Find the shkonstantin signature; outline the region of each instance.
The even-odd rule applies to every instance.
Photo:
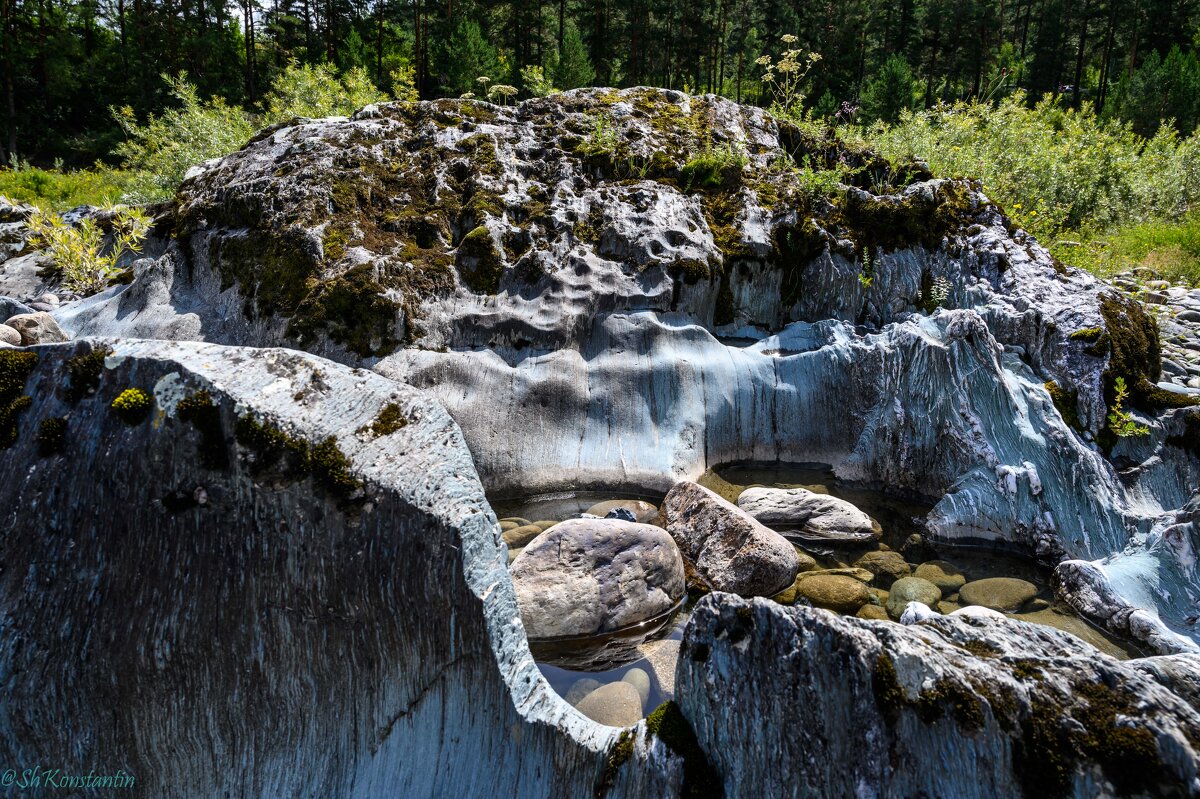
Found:
[[[57,768],[47,768],[39,765],[31,768],[15,769],[9,768],[0,773],[0,787],[6,788],[29,789],[39,788],[64,789],[98,788],[120,789],[133,788],[136,777],[121,769],[111,773],[99,772],[93,769],[85,773],[80,771]]]

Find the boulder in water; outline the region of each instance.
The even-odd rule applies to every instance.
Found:
[[[754,487],[747,489],[738,497],[738,506],[759,521],[773,529],[787,531],[803,538],[827,544],[862,544],[876,541],[882,533],[868,515],[849,502],[827,494],[821,494],[802,488],[787,489]]]
[[[536,537],[512,564],[511,573],[526,631],[531,638],[545,639],[610,632],[658,616],[673,608],[685,594],[683,564],[674,540],[659,527],[616,520],[571,519],[559,523]]]
[[[685,481],[676,484],[664,499],[663,510],[667,530],[679,545],[681,552],[695,567],[700,576],[715,590],[731,592],[746,596],[771,596],[790,584],[798,573],[799,563],[796,551],[791,543],[715,493],[692,482]]]

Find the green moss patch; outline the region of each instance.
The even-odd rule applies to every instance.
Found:
[[[456,263],[464,284],[474,292],[480,294],[495,294],[498,290],[504,264],[487,227],[480,225],[472,230],[464,237],[457,250]]]
[[[631,729],[624,729],[608,750],[600,777],[596,784],[594,794],[597,799],[606,796],[615,783],[617,773],[624,764],[629,761],[633,754],[635,735]]]
[[[724,795],[722,782],[700,745],[688,720],[674,701],[667,701],[654,710],[646,719],[647,730],[661,740],[667,748],[684,760],[684,776],[681,796],[697,799],[716,799]]]
[[[25,383],[38,362],[38,356],[34,353],[8,349],[0,351],[0,449],[10,448],[15,442],[18,435],[18,416],[32,404],[32,398],[23,394]]]
[[[141,423],[149,416],[154,404],[154,398],[143,389],[132,387],[124,390],[111,403],[110,408],[126,425],[134,426]]]
[[[336,277],[316,284],[296,309],[288,324],[288,333],[302,344],[311,343],[321,331],[351,351],[363,357],[386,355],[394,351],[399,343],[395,333],[398,324],[400,304],[386,297],[386,288],[378,278],[373,264],[361,264]]]
[[[200,435],[199,450],[200,461],[203,466],[210,469],[227,469],[230,463],[219,408],[206,390],[198,390],[179,402],[176,409],[179,419],[191,425]]]
[[[66,397],[70,402],[75,403],[86,397],[93,395],[99,387],[105,359],[112,354],[112,350],[104,347],[98,347],[88,352],[71,358],[66,361],[66,367],[68,375],[68,384],[65,391]]]
[[[67,419],[63,417],[50,417],[42,420],[39,424],[37,436],[38,452],[40,456],[45,457],[61,454],[65,449],[67,426]]]
[[[258,421],[248,414],[238,420],[235,430],[236,440],[251,453],[251,468],[255,474],[277,469],[286,475],[296,479],[312,476],[315,482],[333,495],[344,500],[364,485],[352,475],[350,461],[340,449],[332,436],[314,444],[304,439],[293,436],[273,425]]]
[[[409,420],[398,403],[388,403],[379,412],[371,423],[360,428],[357,432],[361,434],[368,434],[372,437],[380,437],[389,435],[407,426]]]
[[[1082,424],[1078,414],[1077,405],[1077,392],[1063,388],[1054,381],[1048,381],[1044,385],[1061,417],[1071,427],[1076,430],[1082,430]]]

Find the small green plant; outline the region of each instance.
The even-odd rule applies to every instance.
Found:
[[[937,307],[943,307],[949,298],[951,290],[950,281],[944,276],[938,276],[933,278],[927,290],[922,290],[923,307],[927,313],[932,313]]]
[[[694,154],[686,161],[681,170],[681,176],[685,179],[687,191],[694,187],[703,188],[715,188],[725,183],[726,176],[738,176],[750,161],[743,145],[739,142],[732,141],[714,148],[710,139],[702,150]]]
[[[527,92],[533,97],[545,97],[560,91],[553,87],[550,80],[545,74],[544,70],[541,66],[527,65],[521,69],[521,82]]]
[[[616,153],[620,142],[620,136],[606,116],[600,115],[593,118],[593,127],[587,138],[579,145],[578,152],[583,156],[611,155]]]
[[[124,256],[137,254],[149,230],[150,220],[141,210],[112,206],[105,210],[112,212],[111,219],[113,240],[111,246],[105,247],[103,233],[91,219],[85,219],[73,226],[53,212],[37,211],[30,217],[28,224],[34,235],[33,245],[52,259],[64,287],[70,291],[86,296],[102,291],[118,272],[117,264]]]
[[[1149,427],[1137,424],[1130,413],[1124,410],[1124,403],[1128,399],[1129,393],[1123,377],[1116,377],[1113,384],[1114,396],[1112,407],[1108,416],[1109,429],[1117,436],[1122,438],[1149,435]]]
[[[32,166],[14,156],[9,167],[0,167],[0,195],[16,202],[32,204],[47,210],[65,210],[82,205],[106,205],[121,197],[128,183],[128,175],[99,163],[91,168],[66,172],[58,168],[48,170]]]
[[[396,101],[412,103],[420,100],[415,84],[415,67],[406,60],[388,74],[392,85],[392,96]]]
[[[864,289],[872,286],[875,277],[874,266],[869,249],[863,246],[861,268],[858,276],[858,280],[860,284]]]
[[[153,405],[153,398],[145,391],[139,388],[128,388],[121,393],[112,403],[110,407],[122,421],[131,426],[139,424],[146,419]]]
[[[769,54],[761,56],[755,63],[765,68],[762,77],[763,84],[770,88],[774,101],[771,107],[772,112],[782,116],[795,117],[803,115],[802,107],[804,98],[803,87],[804,80],[811,69],[822,57],[819,53],[812,51],[806,52],[792,46],[798,41],[798,37],[792,34],[786,34],[781,37],[786,48],[776,62]]]

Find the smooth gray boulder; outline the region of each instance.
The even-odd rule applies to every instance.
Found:
[[[726,799],[871,795],[882,797],[953,796],[968,799],[1008,796],[1190,795],[1200,791],[1200,712],[1184,697],[1136,666],[1113,659],[1066,633],[1023,622],[936,617],[908,626],[875,622],[715,593],[700,600],[682,641],[676,698],[713,770],[721,776]],[[788,724],[762,724],[762,718],[787,717]]]
[[[737,499],[738,506],[759,521],[773,529],[784,531],[812,541],[827,544],[866,544],[878,539],[881,533],[869,516],[849,502],[827,494],[820,494],[801,488],[780,489],[751,487],[745,490]]]
[[[667,530],[679,546],[680,552],[692,564],[702,580],[714,590],[727,591],[748,596],[771,596],[786,588],[796,578],[800,564],[794,547],[786,540],[710,490],[689,481],[684,481],[675,485],[664,499],[662,510]]]
[[[187,799],[198,796],[404,797],[592,796],[617,734],[588,721],[553,693],[530,657],[498,532],[460,431],[439,404],[408,386],[298,352],[157,341],[110,340],[27,347],[37,360],[15,385],[28,400],[11,447],[0,450],[0,546],[5,554],[0,589],[4,634],[0,639],[0,759],[14,765],[53,762],[66,773],[122,769],[136,777],[135,795]],[[613,796],[668,796],[677,791],[678,770],[668,757],[638,746],[608,792]],[[127,389],[141,389],[150,399],[149,415],[131,426],[109,407]],[[73,374],[96,375],[96,393],[71,400]],[[100,345],[112,352],[75,362]]]
[[[511,575],[526,631],[531,638],[545,639],[610,632],[662,615],[678,604],[685,595],[683,562],[674,540],[660,527],[610,519],[570,519],[555,525],[531,541],[511,565]]]
[[[13,316],[6,320],[4,324],[17,331],[21,337],[21,343],[26,346],[37,344],[48,344],[66,342],[69,337],[64,333],[55,320],[49,313],[38,311],[30,313]]]

